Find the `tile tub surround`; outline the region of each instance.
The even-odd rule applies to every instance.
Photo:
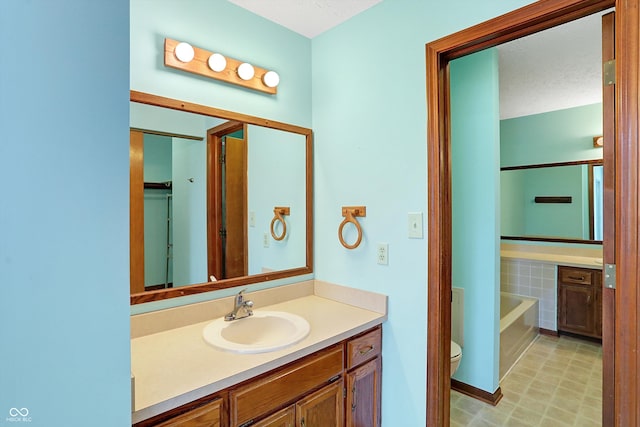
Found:
[[[202,337],[202,329],[212,320],[225,314],[233,305],[233,297],[139,315],[145,318],[132,319],[132,338],[131,342],[132,372],[135,377],[135,410],[131,416],[134,423],[151,417],[251,378],[295,360],[382,323],[386,320],[387,306],[387,296],[317,281],[308,281],[296,284],[254,292],[246,292],[247,298],[254,300],[254,310],[278,310],[290,312],[304,317],[311,324],[311,332],[304,340],[288,348],[269,353],[242,355],[220,351],[206,343]],[[162,327],[149,326],[154,322]],[[185,324],[184,315],[191,323]]]
[[[513,294],[535,297],[539,299],[539,327],[545,329],[554,331],[557,330],[557,300],[556,275],[557,265],[549,263],[525,260],[513,259],[507,259],[501,258],[501,291]]]

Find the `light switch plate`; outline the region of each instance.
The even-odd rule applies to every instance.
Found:
[[[423,238],[423,212],[410,212],[408,215],[408,238]]]

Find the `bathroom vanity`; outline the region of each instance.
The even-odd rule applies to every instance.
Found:
[[[311,326],[309,335],[294,346],[272,352],[256,354],[237,354],[219,350],[203,341],[202,330],[211,320],[154,332],[137,323],[131,327],[143,330],[142,335],[132,338],[132,371],[135,378],[135,399],[132,417],[135,426],[264,426],[357,425],[378,426],[380,422],[382,322],[386,319],[386,296],[311,281],[307,283],[286,286],[248,294],[256,307],[293,313],[305,317]],[[222,301],[208,302],[211,310],[216,304],[227,309],[233,305],[229,297]],[[279,300],[278,292],[293,295],[293,299],[267,304]],[[184,318],[178,312],[169,317]],[[182,307],[175,310],[188,310]]]
[[[596,338],[602,338],[602,270],[564,266],[558,265],[558,330]]]

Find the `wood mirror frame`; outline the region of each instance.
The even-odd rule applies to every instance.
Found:
[[[305,137],[305,168],[306,248],[305,266],[301,267],[226,279],[210,282],[131,294],[130,301],[131,305],[207,292],[239,286],[313,273],[313,267],[313,153],[312,130],[302,127],[198,104],[178,100],[132,90],[130,94],[130,101],[138,103],[229,120],[299,134]],[[145,232],[140,222],[130,221],[130,234],[134,236]],[[139,263],[141,259],[133,259],[133,253],[130,267],[133,275],[134,263]],[[208,168],[212,167],[208,153]]]
[[[593,170],[593,166],[603,166],[603,159],[594,159],[592,160],[582,160],[552,163],[501,167],[501,172],[510,171],[521,171],[535,169],[542,169],[571,166],[589,166],[588,179],[588,186],[587,190],[589,199],[588,204],[589,208],[588,217],[589,238],[573,238],[557,235],[551,235],[537,236],[524,234],[520,235],[504,235],[501,223],[501,240],[505,241],[527,241],[548,242],[571,243],[602,245],[603,241],[594,239],[594,208],[593,189],[594,183]],[[603,224],[600,224],[601,229]],[[603,203],[601,199],[600,204]]]

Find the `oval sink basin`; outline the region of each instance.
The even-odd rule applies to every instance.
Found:
[[[226,321],[222,317],[208,324],[203,330],[203,337],[206,342],[221,350],[244,354],[269,352],[285,348],[298,342],[305,338],[310,330],[310,325],[305,319],[297,315],[285,312],[273,311],[254,311],[253,316],[231,321]]]

